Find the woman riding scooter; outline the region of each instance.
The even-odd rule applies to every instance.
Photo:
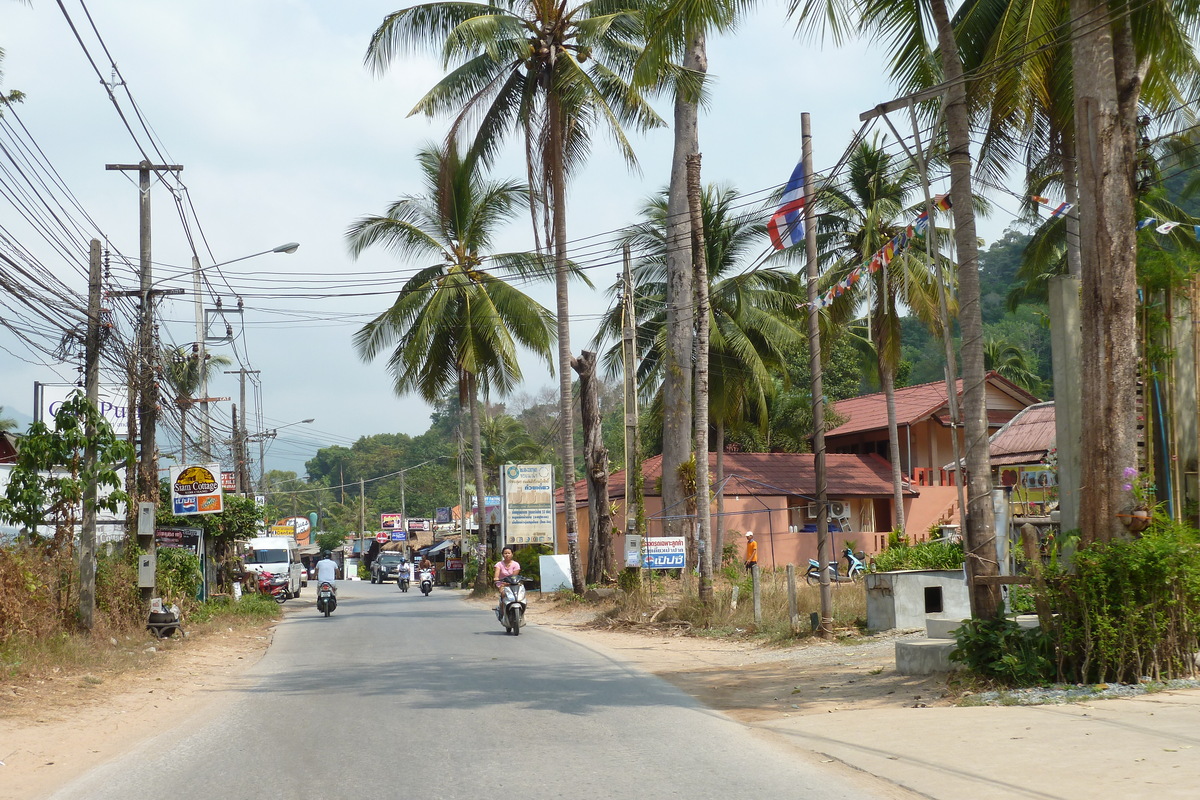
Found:
[[[521,565],[513,559],[513,551],[511,547],[503,547],[502,552],[502,560],[496,563],[494,570],[493,582],[499,593],[498,604],[496,608],[497,617],[500,617],[503,609],[503,590],[504,584],[502,579],[520,573]]]

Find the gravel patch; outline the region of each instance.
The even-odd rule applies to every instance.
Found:
[[[1178,689],[1200,689],[1200,679],[1177,679],[1165,681],[1147,681],[1136,684],[1125,684],[1115,683],[1088,685],[1056,685],[1044,687],[982,692],[962,697],[959,705],[981,705],[998,706],[1060,704],[1105,699],[1137,696]]]

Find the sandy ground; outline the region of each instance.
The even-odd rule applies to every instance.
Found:
[[[0,684],[0,798],[40,798],[87,770],[133,748],[149,736],[214,707],[221,694],[244,686],[246,668],[256,662],[270,643],[271,625],[242,629],[228,629],[159,642],[150,638],[121,645],[153,650],[145,666],[114,674],[62,674],[31,682]],[[597,612],[593,607],[534,598],[529,615],[530,622],[578,639],[666,679],[705,704],[746,723],[765,723],[790,717],[843,711],[947,705],[944,678],[913,679],[895,673],[894,647],[898,634],[826,643],[813,640],[791,648],[764,647],[750,643],[650,631],[606,630],[590,625]],[[284,605],[285,613],[300,611],[302,604]]]

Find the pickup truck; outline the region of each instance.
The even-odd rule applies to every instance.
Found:
[[[396,552],[380,552],[372,562],[370,570],[372,583],[383,583],[396,580],[401,567],[407,569],[408,564],[403,554]]]

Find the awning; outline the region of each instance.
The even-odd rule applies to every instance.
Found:
[[[425,551],[426,556],[434,554],[447,549],[453,545],[455,541],[449,540],[445,540],[435,546]]]

